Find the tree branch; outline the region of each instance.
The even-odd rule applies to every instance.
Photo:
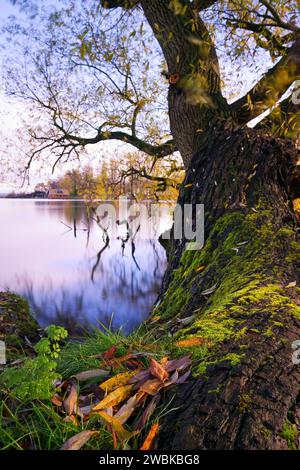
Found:
[[[231,110],[235,116],[236,120],[239,124],[245,124],[261,114],[275,105],[294,82],[296,80],[300,78],[300,37],[295,42],[293,46],[288,49],[286,53],[277,64],[266,73],[262,78],[246,95],[235,102],[230,106]]]
[[[130,9],[136,6],[140,0],[101,0],[101,4],[104,8],[109,9],[114,9],[120,7],[127,9]]]
[[[290,138],[298,142],[300,135],[300,105],[293,102],[291,94],[287,99],[283,100],[280,104],[273,109],[273,111],[256,126],[256,129],[265,131],[279,137],[283,137]]]

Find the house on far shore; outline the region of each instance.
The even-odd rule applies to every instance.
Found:
[[[50,188],[48,192],[48,199],[66,199],[70,198],[70,194],[67,190],[59,188],[55,187],[57,188]]]

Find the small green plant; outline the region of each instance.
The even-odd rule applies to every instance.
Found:
[[[0,386],[9,389],[11,394],[23,401],[39,399],[46,399],[50,397],[54,389],[54,381],[60,377],[56,370],[57,366],[56,360],[60,354],[60,346],[59,342],[67,337],[68,333],[64,328],[57,326],[51,325],[46,328],[46,337],[43,338],[35,345],[36,357],[32,359],[27,359],[22,366],[7,369],[0,377]]]

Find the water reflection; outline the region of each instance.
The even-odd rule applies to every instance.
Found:
[[[146,239],[137,232],[134,236],[134,253],[131,239],[126,242],[122,250],[122,239],[110,235],[109,244],[98,259],[99,253],[106,244],[102,229],[96,224],[94,216],[88,217],[85,205],[82,201],[28,200],[0,200],[1,229],[0,234],[0,289],[8,289],[19,293],[28,298],[39,322],[43,326],[52,323],[63,325],[73,334],[101,323],[114,329],[122,327],[124,332],[129,332],[146,318],[158,293],[166,262],[164,250],[157,241],[151,238]],[[171,225],[171,215],[164,211],[156,228],[158,235]]]

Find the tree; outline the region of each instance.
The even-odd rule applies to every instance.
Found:
[[[198,362],[198,376],[188,384],[177,398],[174,408],[180,407],[166,418],[161,434],[160,448],[262,448],[274,449],[297,445],[300,378],[300,370],[291,360],[292,342],[300,337],[299,261],[300,255],[298,225],[291,199],[299,194],[299,171],[296,143],[300,130],[299,107],[294,102],[291,88],[300,77],[299,2],[273,0],[103,0],[101,9],[97,1],[94,10],[87,3],[85,28],[70,52],[68,36],[58,45],[64,26],[61,15],[52,16],[52,26],[59,36],[46,48],[52,54],[47,63],[34,59],[37,69],[45,84],[43,93],[36,91],[37,84],[21,86],[15,94],[28,97],[49,113],[53,127],[39,135],[32,132],[33,139],[43,139],[36,153],[51,147],[62,159],[82,147],[111,139],[127,142],[155,158],[162,158],[178,149],[186,169],[186,177],[180,191],[179,203],[205,203],[205,246],[199,251],[186,250],[186,240],[171,239],[168,243],[169,266],[164,281],[160,303],[155,310],[161,324],[177,339],[189,339],[194,357]],[[110,92],[117,115],[110,109],[102,125],[93,124],[94,134],[86,137],[81,133],[87,126],[84,114],[93,99],[80,96],[77,114],[69,112],[68,92],[61,93],[57,77],[54,87],[50,71],[58,49],[71,63],[80,50],[80,68],[97,69],[102,96]],[[228,66],[245,61],[258,69],[269,58],[273,64],[244,95],[232,102],[224,96],[222,79],[228,72]],[[164,84],[153,72],[143,76],[144,70],[157,64],[155,45],[148,40],[149,26],[160,47],[166,68],[164,72],[168,82],[168,112],[171,136],[163,140],[165,121],[155,113],[155,105],[163,95]],[[97,34],[89,22],[91,16],[96,19],[111,18],[105,34],[102,23]],[[270,112],[253,130],[246,125],[266,111]],[[152,107],[154,119],[148,127],[143,124]],[[289,429],[293,430],[293,443],[288,434]],[[58,100],[63,97],[64,108]],[[220,57],[225,65],[220,68]],[[135,27],[129,34],[129,25]],[[102,82],[106,73],[108,82]]]

